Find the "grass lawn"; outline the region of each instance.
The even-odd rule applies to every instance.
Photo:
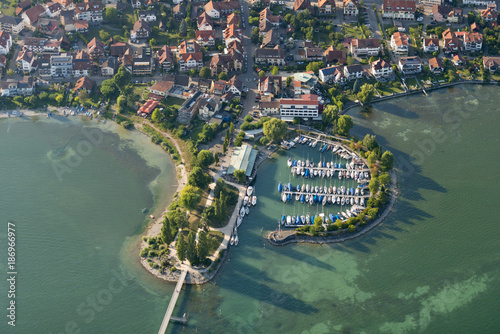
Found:
[[[390,84],[383,84],[378,90],[381,94],[386,95],[391,95],[395,93],[400,93],[404,91],[400,88],[396,88]]]
[[[222,232],[216,231],[209,231],[207,238],[209,242],[209,251],[208,249],[209,256],[214,254],[214,253],[218,248],[224,238],[224,234]]]
[[[415,78],[408,78],[406,81],[406,83],[409,89],[411,90],[418,89],[419,87],[417,83]]]
[[[168,96],[165,102],[166,106],[173,107],[171,108],[179,109],[182,104],[185,100],[176,97]]]
[[[492,74],[491,75],[491,79],[493,80],[500,81],[500,74],[496,73]]]
[[[145,100],[147,99],[148,87],[147,85],[143,84],[137,84],[133,85],[133,94],[140,96],[141,99]]]
[[[1,8],[1,13],[5,15],[11,16],[15,16],[15,8],[17,7],[11,7],[10,3],[12,2],[5,0],[0,0]]]
[[[345,37],[361,39],[365,38],[364,34],[360,27],[353,25],[348,25],[344,24],[342,27]],[[367,31],[368,37],[371,33],[368,29]]]

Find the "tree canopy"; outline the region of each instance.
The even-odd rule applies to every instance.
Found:
[[[211,74],[210,68],[205,66],[205,67],[202,68],[199,73],[200,77],[205,78],[209,78]]]
[[[212,179],[209,174],[204,173],[202,169],[201,168],[196,166],[192,170],[188,177],[188,181],[187,184],[190,185],[203,189],[205,189],[211,181]]]
[[[393,154],[389,151],[385,151],[382,155],[381,160],[381,170],[385,172],[390,170],[393,168],[394,158]]]
[[[351,117],[347,115],[343,115],[339,117],[337,124],[338,133],[342,135],[343,135],[347,136],[354,125],[354,123]]]
[[[357,93],[358,100],[365,105],[370,105],[372,101],[375,94],[375,90],[372,84],[364,84],[361,88],[360,92]]]
[[[114,81],[118,88],[123,91],[123,88],[130,83],[131,78],[131,74],[124,68],[126,67],[121,66],[118,70],[114,77]]]
[[[106,98],[110,98],[114,96],[116,94],[117,90],[117,88],[113,79],[107,79],[102,82],[100,89],[101,94]]]
[[[318,74],[319,70],[320,69],[324,67],[324,65],[323,61],[320,61],[316,62],[310,62],[306,67],[306,71],[312,71],[316,74]]]
[[[182,234],[183,233],[180,233],[176,244],[177,255],[180,261],[183,262],[186,258],[186,243]]]
[[[202,191],[197,187],[190,185],[186,185],[181,191],[179,198],[179,205],[180,205],[185,208],[191,210],[195,209],[201,199],[201,195]]]
[[[287,129],[287,125],[285,121],[280,120],[276,118],[271,118],[263,124],[263,131],[265,136],[270,139],[274,141],[280,141],[285,136]]]
[[[212,164],[213,164],[215,160],[213,155],[211,151],[207,150],[202,150],[198,153],[197,157],[198,165],[202,168],[206,168]]]
[[[244,170],[238,169],[239,170],[235,170],[233,174],[240,183],[244,181],[246,177],[245,172]]]

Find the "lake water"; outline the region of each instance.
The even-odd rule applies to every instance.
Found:
[[[255,185],[258,203],[239,228],[240,244],[229,251],[228,261],[213,281],[202,286],[187,286],[173,314],[189,313],[189,325],[171,325],[170,333],[494,333],[500,332],[500,247],[500,226],[496,217],[497,165],[500,159],[497,128],[500,123],[498,87],[466,86],[431,93],[430,97],[414,96],[376,104],[370,114],[350,111],[356,123],[352,133],[362,138],[365,133],[375,134],[380,143],[395,154],[401,194],[390,217],[380,226],[361,238],[340,244],[273,247],[266,243],[265,235],[276,228],[280,214],[321,210],[315,206],[281,203],[277,189],[278,182],[304,183],[303,179],[290,177],[286,157],[320,159],[319,151],[301,147],[279,155],[261,165]],[[174,286],[155,279],[136,264],[138,235],[144,227],[142,208],[151,206],[159,189],[169,189],[168,178],[173,176],[171,163],[158,147],[146,144],[149,140],[140,134],[112,128],[114,132],[103,131],[104,140],[60,181],[46,153],[67,145],[77,151],[77,143],[84,138],[81,122],[39,122],[0,120],[0,214],[3,222],[16,221],[18,231],[18,331],[29,333],[65,333],[65,326],[78,326],[82,333],[151,333],[157,332]],[[167,201],[166,197],[155,200],[159,208]],[[0,230],[0,238],[5,240],[5,229]],[[8,327],[1,321],[0,332]],[[6,287],[3,280],[0,287],[4,292]],[[6,270],[3,258],[1,270]]]

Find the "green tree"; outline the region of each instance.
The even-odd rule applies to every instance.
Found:
[[[378,147],[379,146],[377,142],[376,141],[376,137],[377,136],[373,135],[366,134],[364,138],[363,139],[363,144],[367,149],[371,151]]]
[[[151,38],[149,42],[150,47],[153,48],[157,43],[156,39],[155,38]]]
[[[198,188],[194,186],[188,185],[181,190],[181,192],[179,198],[179,205],[187,209],[188,209],[192,210],[196,208],[201,198],[201,193],[202,193],[201,189]]]
[[[171,224],[167,217],[164,218],[161,231],[161,237],[163,242],[168,245],[169,244],[173,241],[173,236],[174,238],[172,231]]]
[[[259,42],[259,29],[260,28],[256,27],[252,30],[251,35],[251,42],[255,44],[258,44]]]
[[[8,69],[7,72],[7,76],[11,77],[12,76],[16,73],[11,69]]]
[[[372,151],[369,155],[367,159],[371,167],[374,163],[375,163],[377,159],[377,155],[375,151]]]
[[[454,70],[450,69],[450,71],[449,69],[447,73],[448,81],[450,82],[454,82],[458,80],[459,79],[458,75]]]
[[[276,66],[272,66],[270,72],[271,70],[271,74],[274,76],[276,76],[278,74],[279,70],[280,69]]]
[[[202,68],[199,73],[200,77],[205,78],[209,78],[211,74],[210,68],[205,66],[205,67]]]
[[[212,164],[213,164],[215,160],[213,155],[211,151],[207,150],[202,150],[198,153],[197,158],[197,160],[200,167],[202,168],[206,168]]]
[[[56,99],[55,99],[58,105],[61,105],[64,99],[64,95],[62,94],[57,94]]]
[[[198,241],[197,252],[198,258],[200,262],[204,262],[206,259],[208,255],[209,251],[208,240],[206,232],[202,231],[199,231],[198,236]]]
[[[116,88],[115,81],[112,79],[107,79],[102,82],[100,89],[101,94],[106,98],[110,98],[114,96],[116,93]]]
[[[155,108],[151,116],[151,120],[154,122],[159,122],[161,120],[162,116],[162,115],[161,111],[157,108]]]
[[[393,168],[394,158],[393,154],[389,151],[385,151],[382,155],[381,160],[381,169],[383,172],[391,170]]]
[[[244,121],[247,122],[251,122],[253,121],[253,117],[249,114],[245,116]]]
[[[354,125],[354,123],[351,117],[347,115],[343,115],[339,117],[337,124],[338,133],[342,135],[343,135],[347,136]]]
[[[287,129],[287,125],[285,121],[280,120],[276,118],[272,118],[268,120],[263,124],[263,131],[265,136],[270,139],[274,141],[278,141],[282,140],[286,133]]]
[[[318,229],[322,227],[323,221],[322,217],[318,216],[314,219],[314,227],[315,225],[316,229]]]
[[[369,183],[369,189],[372,194],[374,194],[378,192],[380,185],[380,184],[377,177],[375,177],[371,179]]]
[[[235,130],[235,126],[234,126],[233,122],[231,122],[229,128],[229,133],[233,134]]]
[[[219,80],[226,81],[228,80],[228,76],[226,72],[221,72],[218,77]]]
[[[107,42],[111,37],[111,35],[107,32],[105,30],[101,30],[99,32],[99,36],[100,38],[103,42]]]
[[[386,185],[390,184],[391,180],[389,173],[382,173],[379,177],[379,183],[384,186],[388,186]]]
[[[349,65],[353,65],[354,63],[354,58],[352,56],[348,56],[346,59],[346,63]]]
[[[109,8],[106,8],[104,17],[107,22],[115,22],[118,16],[117,10],[116,9],[112,7],[107,7]]]
[[[179,232],[178,240],[177,241],[176,245],[177,255],[180,261],[183,262],[186,258],[186,250],[187,246],[183,236],[182,232]]]
[[[179,26],[179,32],[180,36],[186,36],[188,27],[186,21],[184,20],[182,20]]]
[[[259,77],[263,77],[267,75],[266,74],[265,71],[262,70],[258,73]]]
[[[357,95],[359,101],[360,101],[366,106],[370,105],[373,99],[375,92],[373,85],[368,84],[364,84],[361,88],[361,90]]]
[[[357,94],[359,92],[360,84],[358,79],[356,79],[353,86],[353,94]]]
[[[219,163],[219,152],[216,152],[214,156],[215,163],[216,167]]]
[[[286,86],[289,87],[293,79],[293,78],[294,77],[290,76],[286,78]]]
[[[117,100],[117,109],[118,113],[123,113],[125,110],[126,105],[127,107],[127,97],[124,95],[120,95]]]
[[[125,86],[129,84],[131,79],[131,73],[127,71],[125,67],[121,66],[118,70],[113,79],[115,83],[121,91],[123,91],[125,87]]]
[[[319,70],[320,69],[324,67],[324,63],[321,61],[317,61],[319,62],[310,62],[306,67],[306,71],[312,71],[316,74],[318,74]]]
[[[89,98],[89,95],[86,90],[81,90],[78,95],[80,103],[85,104],[86,104]]]
[[[190,231],[188,235],[188,238],[186,250],[186,257],[191,264],[196,264],[198,261],[197,257],[196,244],[196,234],[194,231]]]
[[[327,105],[322,114],[322,120],[323,124],[327,126],[331,126],[335,124],[336,123],[339,116],[338,115],[338,107],[335,105]]]
[[[238,182],[242,183],[245,179],[246,178],[245,171],[240,169],[236,170],[235,170],[233,174],[235,174],[234,175],[238,181]]]
[[[202,169],[201,168],[196,166],[192,170],[188,177],[188,181],[187,184],[190,185],[203,189],[205,189],[212,180],[212,179],[209,174],[204,173]]]

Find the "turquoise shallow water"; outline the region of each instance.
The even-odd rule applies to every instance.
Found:
[[[259,203],[239,228],[240,244],[229,251],[228,261],[214,281],[202,286],[187,287],[181,295],[174,315],[189,312],[189,326],[171,326],[170,333],[499,333],[500,233],[496,209],[498,182],[496,171],[500,156],[497,129],[499,121],[497,87],[465,86],[431,93],[430,97],[416,96],[376,104],[371,113],[349,112],[355,119],[354,135],[363,137],[366,132],[376,134],[379,142],[395,154],[401,194],[392,214],[382,225],[362,238],[340,244],[317,246],[309,245],[269,246],[262,237],[277,227],[277,219],[284,212],[314,211],[314,207],[280,203],[276,188],[278,181],[303,184],[303,180],[290,178],[284,152],[261,165],[255,185]],[[12,219],[18,223],[19,260],[19,332],[62,333],[69,322],[75,322],[82,333],[146,333],[157,332],[174,286],[153,278],[136,264],[135,237],[144,226],[141,208],[152,205],[156,190],[168,187],[171,163],[160,150],[137,133],[129,137],[106,132],[105,141],[59,182],[45,153],[67,144],[74,148],[81,138],[81,124],[35,123],[23,121],[0,121],[0,213],[2,220]],[[301,147],[286,154],[319,159],[319,152]],[[125,272],[126,286],[115,280],[116,272]],[[99,297],[101,301],[99,311],[87,305]],[[5,240],[5,231],[0,229],[0,239]],[[158,189],[148,187],[154,179]],[[0,322],[0,333],[7,327]]]

